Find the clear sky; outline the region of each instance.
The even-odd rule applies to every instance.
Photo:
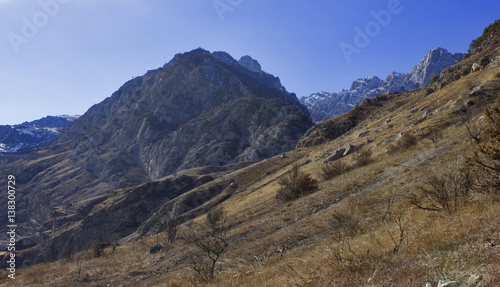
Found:
[[[392,71],[407,72],[431,49],[442,46],[452,52],[466,52],[471,40],[481,35],[484,28],[500,17],[500,0],[457,0],[453,1],[429,0],[345,0],[64,0],[0,0],[0,124],[15,124],[49,115],[82,114],[90,107],[108,97],[129,79],[166,64],[176,53],[186,52],[201,47],[210,51],[226,51],[237,59],[244,55],[249,55],[258,60],[265,71],[279,77],[288,91],[296,93],[299,98],[318,91],[336,92],[349,87],[352,80],[373,75],[384,77]]]

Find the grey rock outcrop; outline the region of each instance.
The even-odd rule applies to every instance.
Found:
[[[251,71],[256,72],[262,72],[261,66],[258,61],[247,55],[242,57],[241,57],[239,61],[238,62],[240,65],[246,68]]]
[[[416,65],[415,65],[410,73],[411,74],[410,81],[416,84],[420,87],[428,85],[431,81],[433,77],[437,75],[443,70],[447,68],[464,59],[465,55],[464,53],[458,53],[452,54],[446,50],[441,48],[437,48],[428,52],[424,58]]]
[[[341,158],[344,156],[345,149],[342,148],[337,150],[333,153],[327,156],[325,163],[331,162]]]
[[[352,145],[348,145],[345,150],[343,156],[347,156],[347,155],[351,154],[357,150],[356,146]]]

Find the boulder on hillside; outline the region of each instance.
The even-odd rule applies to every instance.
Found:
[[[150,247],[147,252],[149,254],[155,254],[162,250],[164,248],[159,244],[156,245],[151,247]]]
[[[353,145],[348,145],[344,152],[343,156],[347,156],[347,155],[351,154],[357,150],[357,147]]]
[[[345,149],[338,149],[333,153],[327,156],[326,161],[327,162],[331,162],[341,158],[344,155]]]

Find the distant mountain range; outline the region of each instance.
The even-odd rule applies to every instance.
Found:
[[[62,116],[49,116],[33,121],[15,125],[0,125],[0,153],[27,153],[39,148],[47,146],[57,140],[63,128],[79,117],[64,115]]]
[[[464,59],[466,53],[457,53],[453,54],[442,48],[437,48],[427,52],[426,56],[416,65],[415,65],[410,73],[401,73],[393,72],[383,80],[375,76],[359,79],[353,82],[348,90],[343,90],[338,93],[334,93],[322,92],[314,93],[307,97],[302,97],[301,101],[310,111],[313,121],[318,122],[343,114],[362,102],[366,99],[382,93],[402,92],[425,86],[429,84],[434,76],[438,75],[443,70]]]

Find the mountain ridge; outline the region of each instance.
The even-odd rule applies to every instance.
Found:
[[[0,153],[28,153],[40,148],[48,146],[57,140],[64,127],[65,127],[80,116],[74,116],[63,115],[59,116],[49,116],[29,122],[24,122],[20,124],[12,125],[0,125]]]
[[[394,71],[383,80],[376,76],[361,78],[353,82],[348,90],[343,90],[338,93],[330,93],[326,92],[314,93],[307,97],[303,97],[300,99],[303,104],[307,106],[311,114],[313,121],[318,122],[341,115],[360,103],[365,99],[384,93],[401,92],[423,87],[429,84],[434,76],[438,75],[443,70],[453,65],[465,57],[465,53],[455,53],[453,54],[442,48],[437,48],[427,52],[424,58],[417,64],[412,69],[411,73],[399,73]]]
[[[217,165],[231,163],[235,161],[255,160],[291,150],[300,136],[290,134],[284,130],[274,129],[281,123],[287,124],[299,121],[306,123],[300,128],[303,134],[310,125],[307,121],[309,114],[293,93],[288,93],[276,77],[261,71],[257,72],[247,69],[226,53],[220,52],[211,53],[200,48],[187,53],[178,54],[164,67],[147,73],[126,83],[115,93],[101,103],[90,108],[88,112],[68,127],[59,139],[59,143],[78,138],[70,162],[104,176],[111,171],[99,163],[99,156],[93,156],[89,150],[109,146],[127,152],[123,157],[125,165],[138,164],[147,175],[153,178],[160,178],[181,169],[205,165]],[[207,128],[225,122],[232,117],[229,122],[238,123],[239,128],[223,126],[227,137],[214,139],[222,144],[212,151],[202,147],[213,140],[204,136],[197,123],[213,122]],[[241,131],[245,134],[242,139],[249,138],[248,142],[231,146],[240,140],[229,135]],[[235,111],[244,115],[254,114],[244,119],[239,117]],[[273,114],[270,118],[258,116],[269,112]],[[290,138],[290,142],[284,141],[279,137]],[[290,108],[281,111],[283,105]],[[111,172],[115,173],[119,162]],[[189,156],[194,152],[198,156]],[[262,140],[263,136],[270,140]],[[192,150],[192,145],[198,146]]]

